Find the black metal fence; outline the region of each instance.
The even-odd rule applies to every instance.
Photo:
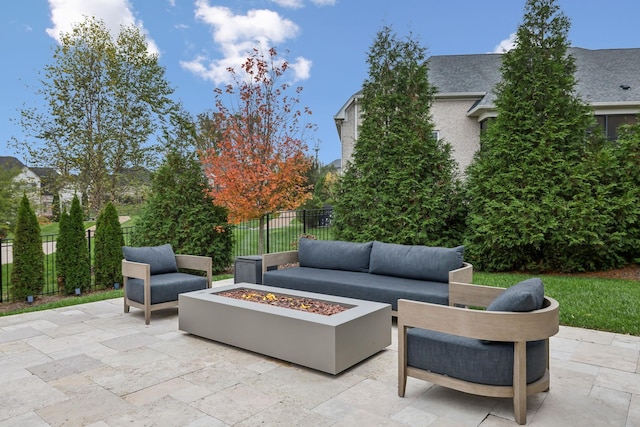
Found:
[[[310,235],[319,240],[333,240],[332,221],[333,213],[331,208],[312,210],[285,211],[267,215],[264,222],[265,239],[263,243],[264,253],[284,251],[295,249],[300,235]],[[237,226],[234,230],[234,257],[259,254],[259,220],[252,220]],[[59,293],[55,264],[57,235],[42,235],[42,243],[45,256],[45,285],[40,295],[55,295]],[[0,262],[2,269],[0,276],[0,302],[12,301],[10,282],[13,258],[13,239],[0,239]],[[95,231],[88,229],[86,238],[88,248],[93,260],[93,252]],[[122,227],[125,245],[131,244],[134,227]],[[94,290],[93,276],[90,288]]]

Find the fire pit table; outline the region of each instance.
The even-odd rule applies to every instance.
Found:
[[[231,285],[179,294],[179,329],[188,333],[308,367],[335,375],[383,349],[391,344],[391,306],[387,304],[246,283],[239,283]],[[288,296],[310,298],[341,305],[349,309],[332,315],[324,315],[218,295],[222,292],[240,288]]]

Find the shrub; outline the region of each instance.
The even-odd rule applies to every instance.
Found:
[[[133,243],[137,245],[158,245],[170,243],[176,253],[212,257],[212,268],[214,272],[222,272],[231,265],[233,244],[232,227],[227,221],[227,210],[223,207],[216,205],[206,191],[208,184],[199,161],[192,155],[182,155],[178,153],[170,153],[163,164],[156,172],[153,178],[151,192],[138,219],[133,237]]]
[[[97,287],[110,288],[116,283],[122,283],[121,267],[122,253],[122,246],[124,246],[124,239],[121,228],[117,211],[113,204],[110,201],[100,213],[97,219],[94,243],[94,264],[95,284]]]
[[[39,224],[36,216],[29,203],[27,196],[23,195],[17,216],[17,221],[14,241],[13,242],[13,267],[11,275],[11,282],[13,295],[16,300],[23,300],[27,297],[41,294],[44,286],[44,256]]]
[[[58,284],[63,286],[65,294],[73,294],[78,287],[83,292],[89,289],[91,284],[91,278],[90,261],[83,221],[83,212],[78,197],[74,196],[69,213],[63,212],[61,218],[58,241],[56,250],[58,259],[57,266]]]

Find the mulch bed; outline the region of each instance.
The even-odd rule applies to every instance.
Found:
[[[315,299],[269,293],[252,289],[245,289],[241,288],[217,293],[217,295],[237,299],[297,310],[328,316],[339,313],[348,309],[338,304]]]

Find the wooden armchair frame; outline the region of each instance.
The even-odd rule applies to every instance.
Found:
[[[453,282],[450,285],[450,306],[446,306],[405,300],[398,300],[398,395],[404,397],[407,377],[413,377],[456,390],[478,395],[493,397],[513,397],[515,419],[518,424],[526,424],[526,396],[549,390],[549,338],[559,331],[559,305],[553,298],[545,297],[543,308],[530,312],[497,312],[465,308],[469,306],[476,307],[487,307],[505,289]],[[407,330],[414,327],[482,340],[509,342],[514,342],[514,352],[513,381],[511,386],[498,386],[473,383],[413,367],[407,365]],[[536,381],[526,384],[526,342],[538,340],[546,340],[547,367],[544,375]]]
[[[178,300],[165,302],[157,304],[151,304],[151,282],[150,265],[148,264],[128,261],[123,258],[122,263],[123,286],[124,292],[124,312],[128,314],[130,307],[134,307],[144,310],[145,324],[150,324],[150,313],[157,310],[174,307],[178,306]],[[210,257],[190,255],[180,255],[176,254],[175,256],[177,267],[180,268],[206,272],[207,282],[207,287],[211,289],[212,281],[212,260]],[[139,303],[128,298],[127,293],[127,278],[134,278],[144,280],[144,303]]]

